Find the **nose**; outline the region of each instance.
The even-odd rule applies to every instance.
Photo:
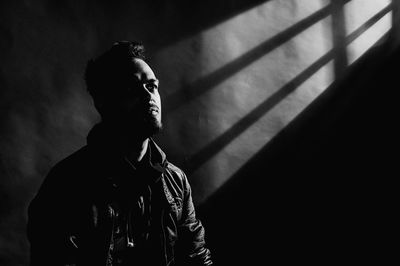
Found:
[[[152,95],[152,92],[150,91],[145,83],[143,83],[141,87],[141,95],[147,99],[147,98],[150,99]]]

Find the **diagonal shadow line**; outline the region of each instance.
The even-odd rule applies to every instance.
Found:
[[[193,173],[197,169],[211,157],[221,150],[234,139],[270,110],[305,81],[326,64],[333,59],[337,49],[332,49],[302,72],[292,80],[271,96],[262,103],[216,139],[211,142],[204,148],[188,159],[185,171],[189,174]],[[388,39],[389,33],[386,33],[371,46],[379,45]]]
[[[384,8],[369,19],[359,27],[351,33],[346,37],[346,44],[348,44],[352,42],[356,39],[366,31],[377,22],[384,16],[393,9],[392,4],[390,4]]]
[[[310,133],[316,131],[321,132],[321,127],[326,129],[326,126],[318,124],[322,118],[326,117],[327,113],[332,114],[330,107],[337,106],[337,100],[342,101],[343,97],[342,92],[347,91],[348,86],[343,86],[355,77],[359,80],[365,71],[369,73],[381,65],[385,62],[388,54],[379,52],[370,50],[361,56],[349,69],[344,79],[334,82],[293,120],[285,127],[284,132],[281,132],[267,143],[241,166],[236,172],[226,179],[226,181],[212,193],[202,202],[199,205],[199,211],[202,217],[211,209],[218,210],[218,207],[214,208],[221,199],[232,198],[237,191],[243,190],[243,184],[250,184],[247,179],[244,183],[242,178],[253,178],[248,173],[255,173],[267,162],[281,174],[282,168],[276,166],[275,162],[280,162],[283,157],[300,146],[307,147],[304,140]],[[391,43],[389,31],[387,32],[371,46],[376,47],[381,51],[386,48],[384,46],[379,48],[377,46]],[[365,70],[365,66],[372,66],[372,69]],[[377,57],[380,63],[376,64],[376,59]],[[389,54],[393,56],[393,49]],[[350,81],[350,86],[355,82]],[[277,184],[275,180],[270,181],[275,182],[274,185]],[[374,64],[370,64],[371,60]],[[328,123],[332,125],[332,121]],[[328,119],[332,118],[329,115]]]
[[[146,44],[148,51],[153,50],[150,54],[156,53],[158,51],[167,46],[171,46],[195,35],[196,33],[207,30],[217,25],[249,11],[272,0],[251,0],[243,1],[229,0],[217,1],[211,0],[193,1],[179,0],[174,2],[180,7],[175,11],[183,14],[178,23],[184,20],[185,24],[183,26],[179,27],[170,28],[171,25],[166,24],[161,27],[161,29],[157,27],[160,31],[156,38]],[[152,0],[156,2],[157,7],[154,11],[154,15],[165,19],[169,16],[164,7],[167,1]],[[192,11],[196,9],[196,13]],[[168,30],[164,27],[169,27]],[[154,44],[153,48],[150,47]],[[204,19],[206,15],[208,17]]]
[[[321,68],[334,58],[334,50],[331,50],[320,58],[306,69],[276,92],[229,129],[210,143],[204,148],[188,159],[186,170],[189,174],[191,174],[211,157],[217,153],[254,123],[291,93],[299,86]]]
[[[342,75],[348,65],[348,59],[346,49],[346,19],[343,6],[348,2],[343,0],[330,0],[332,7],[332,19],[331,26],[333,46],[336,48],[336,52],[334,62],[334,74],[336,78]]]
[[[184,103],[198,97],[241,70],[269,52],[278,47],[309,27],[331,14],[331,5],[327,5],[327,6],[314,13],[308,17],[300,21],[294,25],[262,43],[250,51],[222,67],[206,77],[202,78],[187,86],[184,90],[180,90],[167,96],[165,108],[167,112],[173,111],[179,107]]]
[[[392,16],[392,28],[397,30],[393,30],[396,32],[398,32],[397,28],[398,29],[399,28],[398,23],[400,20],[399,12],[400,10],[400,6],[398,2],[397,1],[399,0],[391,0],[392,10],[393,11]]]

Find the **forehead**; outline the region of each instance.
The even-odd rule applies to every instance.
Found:
[[[132,61],[130,69],[130,74],[134,75],[137,79],[142,80],[152,80],[156,79],[156,77],[152,69],[151,68],[144,60],[135,58]]]

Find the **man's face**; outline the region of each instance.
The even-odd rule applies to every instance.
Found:
[[[123,74],[122,80],[118,81],[116,87],[117,85],[118,96],[113,100],[112,109],[110,113],[114,122],[117,122],[121,126],[126,129],[142,133],[147,137],[159,132],[162,128],[161,117],[161,102],[160,95],[158,90],[159,82],[149,65],[144,61],[140,59],[133,59],[128,71]]]

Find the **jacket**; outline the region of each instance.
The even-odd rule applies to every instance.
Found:
[[[114,185],[113,176],[118,175],[119,171],[130,171],[131,167],[127,161],[121,156],[117,156],[109,137],[100,126],[95,126],[88,138],[88,144],[53,167],[43,182],[38,192],[29,206],[27,232],[31,247],[30,256],[32,265],[112,265],[111,251],[113,243],[113,232],[114,214],[110,204],[112,200],[110,196]],[[165,154],[151,138],[149,144],[151,170],[146,178],[152,178],[152,187],[150,228],[148,244],[143,257],[143,265],[212,265],[210,251],[205,247],[204,228],[196,216],[191,194],[191,188],[183,171],[168,161]]]

